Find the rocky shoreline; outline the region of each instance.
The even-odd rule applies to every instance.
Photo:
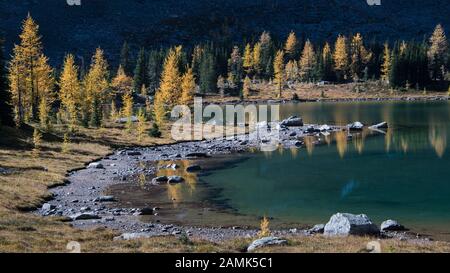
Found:
[[[303,98],[295,99],[266,99],[246,100],[243,104],[259,104],[264,103],[269,104],[286,103],[299,102],[297,103],[312,102],[375,102],[398,101],[446,101],[450,100],[450,96],[446,95],[435,95],[431,96],[419,95],[413,96],[386,97],[371,97],[349,98],[315,98],[307,99]],[[220,104],[237,104],[242,103],[242,100],[231,100]]]
[[[156,177],[159,166],[155,162],[175,162],[179,160],[203,160],[220,155],[244,153],[259,146],[264,140],[253,138],[248,135],[239,135],[231,138],[217,139],[194,142],[185,142],[168,145],[120,150],[104,158],[89,164],[86,168],[70,172],[64,185],[50,189],[53,199],[44,204],[36,213],[45,216],[59,216],[70,222],[74,227],[85,229],[100,227],[109,228],[123,233],[117,239],[131,239],[156,236],[187,236],[216,242],[236,238],[249,238],[257,236],[258,230],[244,227],[197,227],[162,223],[157,219],[161,209],[148,203],[143,207],[119,206],[125,202],[105,193],[110,186],[125,184],[139,184],[139,176],[144,175],[145,179],[145,187],[152,189],[159,189],[161,183],[183,183],[183,177]],[[362,129],[363,124],[356,122],[348,126],[304,125],[301,119],[296,117],[292,117],[279,124],[280,134],[280,143],[286,148],[301,149],[305,147],[305,137],[315,137],[314,145],[325,144],[324,136],[340,131],[347,131],[348,138]],[[288,236],[305,236],[324,232],[320,226],[316,226],[311,229],[285,229],[273,230],[272,235],[281,237]],[[406,239],[415,239],[419,237],[414,234],[398,230],[381,233],[383,237]],[[382,123],[368,128],[377,130],[384,128],[387,124]],[[188,171],[197,172],[201,170],[201,166],[192,165]],[[152,221],[142,221],[141,217],[151,216]],[[175,164],[163,168],[178,168]]]

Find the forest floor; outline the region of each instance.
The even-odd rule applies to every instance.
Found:
[[[244,238],[215,243],[194,238],[187,242],[174,236],[161,236],[152,238],[123,241],[114,240],[120,233],[111,229],[98,228],[90,230],[81,230],[73,227],[62,218],[54,217],[43,217],[30,213],[52,197],[48,188],[63,184],[69,171],[84,167],[86,163],[105,156],[121,147],[148,146],[174,143],[169,137],[168,127],[163,129],[163,138],[145,137],[142,141],[138,141],[137,136],[126,132],[122,125],[106,124],[103,128],[95,129],[79,128],[70,145],[70,152],[62,152],[62,142],[63,128],[56,126],[48,133],[44,134],[41,151],[37,155],[33,150],[32,140],[33,130],[31,126],[20,129],[2,127],[0,137],[0,252],[68,252],[67,245],[69,241],[76,241],[82,244],[81,252],[241,252],[252,239]],[[365,237],[327,238],[320,235],[307,237],[288,237],[288,246],[265,248],[259,251],[270,252],[360,252],[365,250],[367,242],[373,239]],[[386,252],[450,252],[450,243],[444,242],[402,241],[395,239],[381,240],[382,250]],[[321,89],[304,87],[295,91],[302,98],[320,98],[324,94],[329,98],[343,98],[353,93],[350,86],[343,86],[335,90],[328,90],[323,93]],[[266,91],[262,88],[259,96],[255,94],[249,99],[269,99],[271,95],[268,86]],[[407,96],[424,97],[423,92],[412,92]],[[283,98],[290,99],[293,94],[285,91]],[[339,96],[334,93],[343,92]],[[330,85],[322,88],[332,88]],[[427,93],[426,97],[434,95]],[[391,93],[390,98],[396,96]]]

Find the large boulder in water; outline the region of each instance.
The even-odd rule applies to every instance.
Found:
[[[355,122],[347,125],[348,129],[351,130],[359,131],[363,130],[364,126],[365,125],[358,121]]]
[[[296,116],[292,116],[282,121],[281,124],[282,126],[293,127],[300,127],[304,125],[302,118]]]
[[[348,213],[336,213],[330,218],[329,222],[325,225],[324,230],[324,235],[331,236],[337,236],[360,235],[372,235],[379,234],[379,230],[377,226],[364,214],[356,215]]]
[[[404,226],[398,223],[397,221],[389,219],[383,222],[382,223],[380,227],[381,229],[381,231],[402,231],[406,230]]]
[[[388,129],[388,127],[389,127],[387,122],[383,122],[376,124],[369,127],[369,129]]]

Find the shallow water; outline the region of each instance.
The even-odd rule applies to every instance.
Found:
[[[336,135],[329,141],[331,145],[319,146],[308,145],[307,149],[280,150],[270,153],[255,153],[246,160],[236,164],[231,168],[219,169],[200,179],[211,187],[221,189],[219,199],[227,200],[227,204],[240,213],[248,215],[267,215],[280,221],[310,224],[326,222],[333,213],[338,212],[365,213],[378,223],[390,217],[417,231],[445,236],[450,230],[450,158],[446,150],[448,145],[447,133],[450,129],[450,106],[448,102],[379,102],[341,103],[307,103],[281,105],[282,117],[297,114],[303,117],[306,123],[324,123],[342,125],[358,120],[368,125],[384,121],[389,122],[390,128],[385,135],[369,137],[367,131],[348,142],[345,135]]]
[[[306,123],[345,125],[354,121],[370,124],[387,121],[390,127],[385,133],[373,134],[369,129],[353,135],[353,139],[348,142],[347,131],[320,138],[329,145],[313,146],[314,139],[305,138],[306,148],[281,149],[270,153],[259,152],[226,156],[217,156],[197,162],[182,160],[175,161],[181,167],[175,171],[161,169],[157,175],[181,175],[186,179],[186,183],[175,185],[166,185],[156,191],[126,184],[117,186],[113,193],[132,206],[156,205],[162,208],[157,217],[149,216],[149,221],[159,220],[163,222],[199,226],[257,226],[262,215],[271,217],[271,227],[299,227],[327,222],[330,216],[337,212],[365,213],[378,224],[389,218],[395,219],[416,232],[430,234],[437,239],[450,240],[450,162],[447,133],[450,129],[450,102],[341,102],[336,103],[306,103],[281,105],[281,118],[296,114],[302,116]],[[185,173],[184,168],[192,163],[202,165],[202,174]],[[157,164],[161,166],[172,163],[164,161]]]

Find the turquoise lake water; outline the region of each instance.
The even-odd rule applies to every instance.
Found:
[[[385,134],[373,136],[367,131],[355,136],[352,141],[347,141],[346,135],[336,135],[329,139],[329,145],[318,146],[298,149],[282,149],[269,153],[257,153],[250,155],[248,159],[237,163],[233,167],[215,170],[201,179],[211,187],[220,189],[220,199],[227,200],[227,204],[239,212],[248,215],[267,215],[283,221],[310,224],[326,222],[332,214],[338,212],[365,213],[379,224],[383,220],[390,218],[395,219],[418,231],[444,235],[450,231],[450,160],[447,134],[450,130],[450,104],[446,102],[378,102],[340,103],[305,103],[281,105],[281,117],[297,114],[303,118],[306,123],[312,123],[344,125],[354,121],[370,124],[387,121],[390,127]]]

